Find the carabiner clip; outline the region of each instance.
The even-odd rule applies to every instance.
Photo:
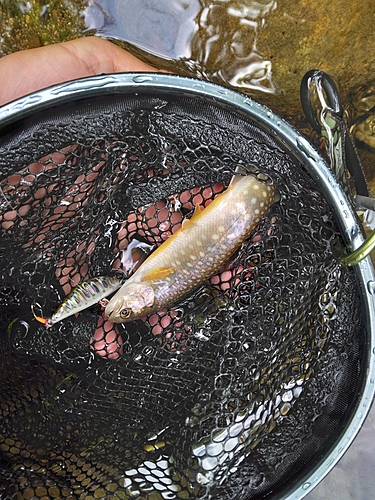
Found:
[[[346,170],[349,171],[353,180],[357,194],[365,197],[369,197],[369,191],[362,167],[347,125],[339,93],[335,84],[331,77],[322,71],[318,70],[311,70],[305,74],[302,80],[300,90],[300,95],[302,107],[307,119],[314,130],[328,139],[328,153],[330,158],[332,169],[347,195],[352,199],[352,196],[347,181]],[[314,112],[312,98],[315,97],[315,101],[319,100],[320,109],[315,110]],[[316,114],[319,113],[319,121]]]
[[[322,71],[312,70],[305,74],[301,83],[300,92],[301,104],[307,119],[314,130],[320,135],[328,139],[327,150],[330,160],[332,169],[336,177],[341,184],[346,194],[353,204],[373,211],[375,207],[375,200],[369,197],[369,191],[365,176],[345,119],[345,115],[337,88],[331,77]],[[341,255],[339,262],[343,265],[349,266],[357,264],[375,249],[375,229],[361,246],[352,253]],[[356,190],[356,194],[353,198],[346,175],[347,169],[350,173]],[[312,98],[314,98],[314,103],[319,105],[315,112]],[[319,111],[319,121],[316,115]]]

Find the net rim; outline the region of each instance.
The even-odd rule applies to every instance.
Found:
[[[0,142],[2,131],[6,131],[7,127],[44,109],[60,106],[69,101],[96,97],[108,94],[136,95],[140,93],[178,94],[212,101],[245,115],[280,141],[301,163],[317,184],[334,213],[344,242],[352,250],[358,248],[364,241],[362,231],[352,207],[338,182],[321,156],[304,136],[287,122],[275,114],[268,107],[241,93],[213,83],[176,75],[153,73],[117,73],[79,79],[52,86],[13,101],[0,108]],[[329,473],[350,446],[360,429],[371,407],[375,392],[375,305],[373,297],[375,293],[375,272],[369,256],[354,267],[366,316],[366,334],[365,343],[367,358],[364,362],[365,379],[353,413],[332,448],[325,454],[314,468],[277,494],[279,500],[300,500],[305,496]]]

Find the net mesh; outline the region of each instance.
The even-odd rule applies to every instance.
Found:
[[[337,264],[331,252],[339,233],[327,202],[293,155],[247,117],[220,104],[196,98],[171,95],[108,96],[76,102],[34,114],[2,130],[0,162],[1,287],[0,292],[0,493],[2,499],[105,498],[161,500],[198,498],[259,499],[280,491],[318,460],[344,426],[360,384],[363,328],[357,285],[352,271]],[[131,243],[132,255],[151,252],[179,228],[183,219],[191,215],[196,204],[207,206],[227,185],[239,164],[262,182],[271,179],[281,199],[271,207],[251,236],[218,274],[171,308],[125,325],[113,325],[105,319],[101,305],[93,306],[46,329],[34,320],[30,307],[37,303],[49,315],[78,282],[126,267]]]

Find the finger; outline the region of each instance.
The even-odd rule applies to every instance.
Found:
[[[95,75],[121,72],[138,71],[142,72],[159,70],[138,59],[113,43],[98,37],[88,37],[44,47],[17,52],[6,56],[0,59],[0,105],[27,94],[55,84],[79,78]]]

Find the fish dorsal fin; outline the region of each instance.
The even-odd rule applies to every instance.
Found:
[[[200,213],[205,209],[198,204],[195,207],[195,209],[193,215],[189,218],[185,218],[182,223],[182,229],[186,229],[192,226],[199,217]]]
[[[172,274],[175,272],[175,269],[171,267],[159,267],[152,269],[144,274],[141,281],[143,282],[147,281],[151,281],[163,278]]]

